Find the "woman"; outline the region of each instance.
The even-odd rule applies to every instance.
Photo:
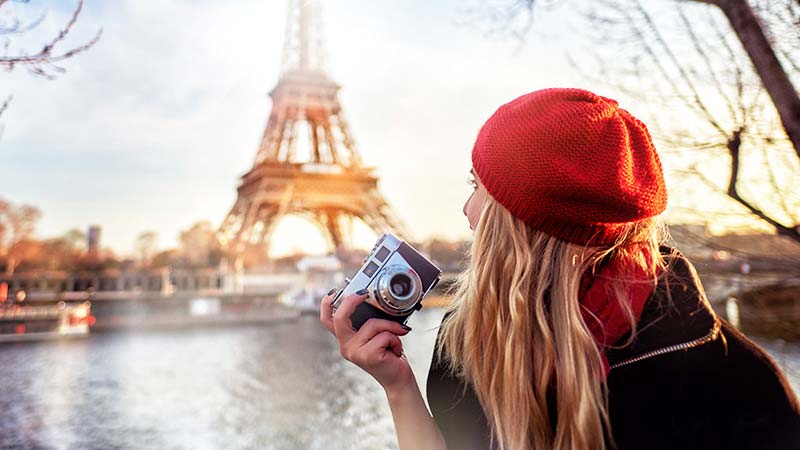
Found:
[[[322,299],[321,320],[338,339],[342,355],[374,376],[386,390],[401,449],[527,449],[590,450],[612,449],[800,449],[800,407],[784,376],[766,353],[713,313],[691,264],[676,251],[661,245],[663,234],[656,218],[666,207],[666,194],[660,162],[645,125],[611,99],[578,89],[547,89],[527,94],[499,108],[481,129],[472,152],[474,192],[463,207],[474,234],[468,269],[459,281],[455,298],[443,320],[428,381],[429,414],[398,338],[408,331],[396,323],[372,319],[355,333],[348,318],[363,296],[353,295],[331,316],[330,295]]]

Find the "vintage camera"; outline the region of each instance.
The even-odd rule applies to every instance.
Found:
[[[359,329],[368,319],[373,317],[390,320],[403,324],[414,311],[421,309],[421,300],[439,281],[441,270],[405,242],[388,233],[381,236],[359,270],[336,296],[332,304],[335,312],[345,297],[362,289],[367,289],[367,299],[358,306],[350,318],[355,329]]]

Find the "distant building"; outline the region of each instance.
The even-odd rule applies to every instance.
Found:
[[[788,237],[775,234],[759,233],[752,233],[748,234],[731,234],[715,236],[713,242],[721,248],[728,249],[733,249],[751,257],[762,258],[800,262],[800,243]]]
[[[800,243],[790,238],[772,233],[754,232],[743,234],[731,234],[715,235],[709,232],[707,228],[702,225],[696,225],[676,224],[669,227],[671,236],[677,248],[693,260],[702,261],[714,261],[721,263],[726,261],[733,267],[737,267],[744,272],[753,269],[779,268],[786,270],[796,270],[800,268]]]
[[[100,249],[100,245],[101,227],[98,225],[90,225],[88,229],[87,238],[87,250],[90,255],[97,255]]]

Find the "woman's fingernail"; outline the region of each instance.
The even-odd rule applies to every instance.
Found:
[[[362,289],[358,291],[357,290],[356,295],[360,295],[359,296],[367,294],[367,289]]]
[[[400,324],[402,328],[406,329],[405,330],[410,332],[412,329],[412,328],[404,324]]]
[[[333,294],[336,290],[336,288],[334,288],[330,290],[327,294],[327,296],[329,296]]]

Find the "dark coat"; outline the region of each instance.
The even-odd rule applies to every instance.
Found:
[[[674,254],[668,258],[672,267],[646,303],[634,342],[626,348],[606,352],[612,369],[607,379],[612,432],[619,450],[702,450],[725,449],[800,450],[800,406],[784,374],[762,349],[716,315],[698,288],[699,283],[692,267],[681,255]],[[448,374],[435,358],[428,376],[427,393],[431,411],[451,450],[489,449],[489,430],[486,419],[473,390]],[[715,326],[719,331],[714,340],[695,347],[660,354],[616,367],[619,363],[633,360],[654,350],[669,350],[669,346],[685,343],[714,334]],[[549,398],[551,423],[555,423],[554,396]]]

